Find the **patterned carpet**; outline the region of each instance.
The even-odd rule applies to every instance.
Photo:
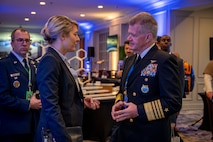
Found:
[[[202,120],[195,124],[196,125],[191,125],[193,124],[203,116],[203,111],[201,110],[183,110],[185,111],[181,111],[178,117],[177,122],[178,133],[184,142],[213,142],[213,140],[211,140],[212,135],[210,131],[202,130],[198,129],[202,122]]]
[[[181,138],[183,142],[213,142],[213,140],[211,140],[212,135],[210,131],[202,130],[198,128],[202,125],[202,120],[199,119],[201,119],[203,116],[203,111],[201,110],[181,110],[180,114],[179,115],[177,120],[177,124],[176,126],[178,129],[178,134]],[[96,141],[88,140],[84,140],[84,142],[98,142]],[[200,120],[199,122],[194,125],[192,124],[199,120]],[[107,140],[106,142],[108,142]]]

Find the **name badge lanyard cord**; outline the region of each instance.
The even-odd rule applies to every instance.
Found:
[[[31,78],[31,68],[27,57],[27,65],[29,69],[29,70],[25,68],[26,72],[27,70],[29,80],[28,83],[28,91],[26,91],[26,100],[30,100],[33,94],[31,87],[32,87]]]
[[[127,89],[127,85],[129,77],[131,74],[134,68],[134,64],[133,64],[130,69],[129,71],[125,82],[125,86],[124,87],[126,91]],[[124,102],[128,102],[128,99],[127,94],[128,93],[124,94]]]
[[[31,89],[32,85],[31,80],[31,68],[27,57],[27,64],[29,68],[28,72],[27,70],[29,79],[28,84],[29,91],[33,91]]]
[[[134,68],[135,64],[139,63],[138,62],[141,58],[139,56],[136,58],[136,62],[134,62],[129,71],[126,79],[124,89],[127,90],[127,85],[129,77],[131,74]],[[124,102],[128,102],[128,100],[127,91],[124,95]]]

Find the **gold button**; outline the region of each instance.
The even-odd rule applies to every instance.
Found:
[[[137,95],[134,91],[132,95],[135,96]]]
[[[148,80],[148,78],[143,79],[147,82]]]
[[[129,121],[132,123],[133,121],[132,117]]]

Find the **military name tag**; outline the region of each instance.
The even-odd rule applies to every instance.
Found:
[[[33,92],[31,91],[26,91],[26,100],[30,100],[33,94]]]
[[[20,76],[20,73],[14,73],[9,75],[11,76],[9,77],[16,77]]]

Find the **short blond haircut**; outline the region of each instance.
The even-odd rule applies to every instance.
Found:
[[[48,42],[50,44],[52,44],[57,38],[60,34],[63,34],[68,35],[71,30],[73,29],[74,25],[78,27],[78,23],[75,21],[71,19],[70,19],[66,16],[53,16],[51,17],[50,17],[44,26],[41,31],[41,35],[43,36],[44,40]]]

